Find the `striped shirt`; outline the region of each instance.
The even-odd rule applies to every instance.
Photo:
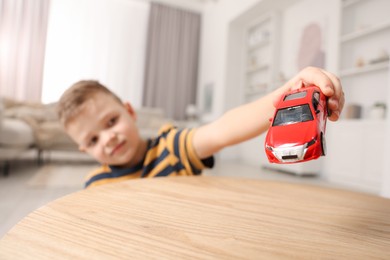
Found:
[[[192,144],[192,140],[194,129],[178,129],[170,125],[165,125],[159,130],[159,134],[156,138],[148,140],[147,151],[143,160],[138,164],[132,167],[126,168],[107,165],[103,165],[99,168],[88,175],[86,181],[85,187],[97,186],[103,184],[117,182],[130,179],[141,178],[148,178],[166,176],[176,176],[197,175],[201,174],[202,169],[206,168],[212,168],[215,160],[212,156],[201,161],[196,154]]]

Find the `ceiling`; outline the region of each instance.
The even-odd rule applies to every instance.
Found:
[[[145,1],[150,1],[157,2],[168,5],[178,7],[187,9],[195,11],[200,11],[202,10],[204,5],[208,3],[215,3],[219,0],[142,0]]]

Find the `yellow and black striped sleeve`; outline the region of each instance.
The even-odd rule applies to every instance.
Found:
[[[153,177],[173,175],[199,175],[203,169],[207,167],[209,168],[213,167],[214,160],[212,156],[202,161],[197,155],[193,145],[192,140],[195,129],[178,129],[169,124],[160,129],[160,134],[157,138],[153,140],[151,144],[145,160],[145,168],[144,177]]]

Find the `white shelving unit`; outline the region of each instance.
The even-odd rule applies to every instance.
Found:
[[[382,70],[386,70],[385,71],[389,69],[389,62],[382,62],[380,63],[371,65],[367,65],[363,67],[353,68],[345,69],[341,71],[340,72],[340,76],[343,77],[348,77],[357,76],[361,74],[380,71]]]
[[[363,37],[372,35],[372,34],[380,32],[386,30],[390,28],[390,24],[389,22],[385,22],[385,23],[377,25],[355,32],[350,33],[342,36],[341,39],[341,43],[344,43],[358,39]]]
[[[346,120],[342,123],[340,122],[333,124],[329,124],[327,133],[333,137],[327,139],[327,148],[332,151],[325,157],[328,175],[327,177],[329,181],[353,188],[368,192],[379,194],[381,189],[381,183],[383,172],[383,166],[386,159],[384,155],[384,150],[385,146],[384,142],[386,135],[386,122],[383,120]]]
[[[386,121],[389,117],[373,118],[372,110],[377,103],[389,108],[390,80],[389,60],[390,44],[390,17],[387,12],[390,8],[390,1],[384,0],[341,0],[339,55],[339,73],[346,97],[346,101],[343,118],[336,124],[329,124],[328,131],[328,150],[332,150],[324,160],[327,167],[327,176],[330,181],[379,194],[381,189],[381,183],[384,163],[386,159],[385,154]],[[361,115],[357,118],[348,118],[348,108],[352,105],[361,106]]]
[[[272,89],[272,80],[274,79],[276,62],[276,52],[278,47],[279,21],[278,13],[270,13],[260,17],[248,25],[245,40],[246,51],[245,60],[246,68],[244,72],[244,102],[247,102],[267,93]]]
[[[340,60],[339,65],[340,69],[339,74],[343,83],[344,89],[347,96],[346,107],[348,111],[349,105],[357,105],[361,107],[361,120],[365,120],[370,119],[370,111],[375,104],[386,104],[389,86],[389,63],[390,41],[390,16],[387,14],[390,9],[390,2],[386,0],[341,0],[341,20],[340,26],[341,30],[340,41]]]

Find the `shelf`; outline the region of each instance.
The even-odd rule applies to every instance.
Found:
[[[269,92],[270,82],[275,70],[275,58],[278,45],[279,21],[279,12],[268,12],[246,24],[243,45],[245,47],[243,59],[243,85],[244,87],[242,95],[243,101],[247,102],[259,96]]]
[[[390,22],[388,22],[382,24],[364,29],[351,33],[346,34],[341,37],[341,42],[343,43],[357,39],[372,34],[379,32],[383,30],[390,29]]]
[[[252,52],[258,49],[266,46],[270,44],[270,40],[265,40],[261,41],[257,43],[252,46],[249,46],[248,48],[248,52]]]
[[[260,65],[253,68],[248,68],[247,73],[248,74],[252,74],[258,72],[267,70],[269,67],[269,65],[267,64],[262,64],[264,65]]]
[[[383,70],[385,70],[389,68],[389,62],[383,62],[376,64],[372,64],[357,68],[355,68],[345,69],[341,71],[340,76],[346,77],[348,76],[352,76],[360,74],[378,71]]]

